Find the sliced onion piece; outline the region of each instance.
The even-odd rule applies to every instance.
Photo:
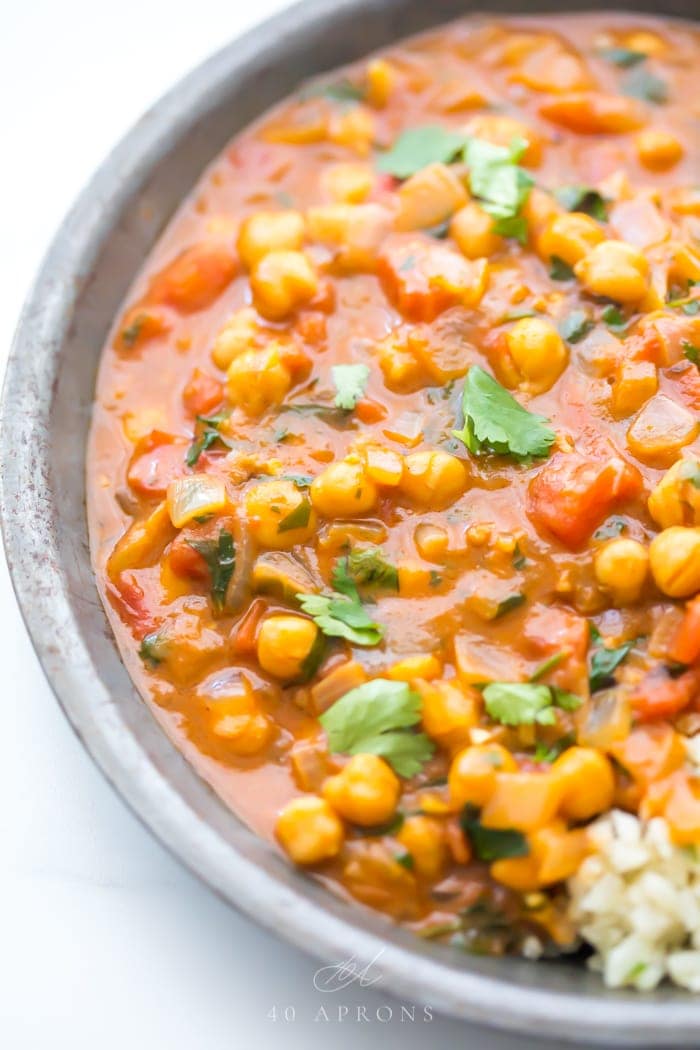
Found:
[[[196,473],[176,480],[170,483],[167,490],[167,505],[172,523],[177,528],[181,528],[194,518],[221,510],[226,506],[227,500],[224,482],[221,478],[202,473]]]

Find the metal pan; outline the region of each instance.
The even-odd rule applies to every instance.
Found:
[[[574,964],[481,958],[421,942],[366,910],[335,898],[315,881],[292,869],[269,845],[253,835],[200,780],[156,724],[125,672],[99,601],[90,565],[85,514],[85,448],[98,356],[109,325],[132,278],[167,220],[206,164],[235,132],[308,76],[343,63],[408,34],[468,12],[471,4],[454,0],[308,0],[260,26],[210,58],[150,110],[106,160],[64,221],[49,251],[22,314],[8,368],[2,406],[2,512],[7,555],[21,609],[47,677],[77,734],[112,784],[154,834],[223,897],[273,931],[324,960],[338,962],[352,955],[362,964],[376,958],[385,989],[460,1017],[541,1037],[577,1037],[587,1044],[696,1045],[700,1042],[700,1001],[667,987],[645,996],[605,990],[597,978]],[[697,0],[667,0],[666,15],[698,17]],[[507,1],[489,5],[490,10],[522,12],[528,4]],[[657,0],[618,5],[640,11],[658,11]],[[541,2],[539,10],[561,11],[560,2]]]

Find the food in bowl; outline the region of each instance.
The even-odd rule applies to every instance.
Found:
[[[102,597],[128,668],[155,715],[196,769],[245,821],[326,883],[425,936],[481,952],[553,957],[585,946],[609,985],[649,989],[665,977],[700,991],[700,209],[696,96],[700,36],[686,23],[598,14],[461,22],[411,40],[302,88],[241,135],[215,160],[165,231],[132,288],[103,352],[89,448],[89,518],[94,565]]]

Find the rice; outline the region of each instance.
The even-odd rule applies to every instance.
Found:
[[[614,810],[591,825],[588,831],[596,850],[582,864],[577,874],[569,880],[570,916],[582,938],[596,950],[589,964],[601,974],[607,986],[614,988],[629,986],[643,991],[652,989],[665,978],[694,992],[700,992],[700,852],[694,847],[678,847],[671,842],[667,822],[661,818],[643,821],[628,813]]]

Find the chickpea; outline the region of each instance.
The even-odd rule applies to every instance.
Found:
[[[435,508],[453,503],[466,489],[468,481],[468,474],[463,464],[457,457],[440,450],[427,450],[409,454],[405,457],[403,474],[399,487],[402,492],[418,504]]]
[[[459,752],[453,760],[450,767],[448,781],[450,799],[453,805],[460,808],[468,803],[482,808],[495,792],[497,773],[517,771],[517,764],[511,753],[499,744],[494,743],[470,746]]]
[[[644,255],[637,249],[623,241],[613,240],[605,240],[597,245],[575,265],[574,272],[586,290],[594,295],[606,297],[622,303],[636,303],[644,297],[648,288],[648,264]]]
[[[344,837],[343,825],[329,804],[324,800],[316,796],[309,796],[292,799],[279,814],[276,825],[276,835],[281,845],[295,863],[302,865],[310,865],[335,857],[340,851]]]
[[[323,205],[310,208],[307,213],[307,222],[310,237],[334,250],[334,266],[341,272],[373,272],[376,268],[379,250],[392,225],[392,213],[379,203],[363,203],[339,203]]]
[[[678,525],[700,526],[700,460],[689,458],[679,460],[669,469],[650,495],[648,502],[649,512],[659,526],[663,529]]]
[[[414,868],[418,874],[431,879],[438,878],[443,869],[447,858],[447,848],[443,824],[434,818],[422,815],[409,816],[404,822],[397,836],[398,840],[410,854],[413,859]]]
[[[282,680],[293,680],[303,677],[306,663],[312,656],[320,638],[319,631],[314,622],[301,616],[280,614],[267,617],[260,626],[257,642],[257,657],[262,669]]]
[[[410,230],[423,229],[436,226],[445,221],[467,201],[467,193],[463,184],[452,169],[441,163],[432,163],[423,168],[404,182],[399,189],[399,210],[395,226],[400,230]]]
[[[665,594],[673,598],[687,598],[700,590],[700,528],[688,528],[680,526],[673,526],[660,532],[650,544],[649,552],[650,566],[657,587]]]
[[[396,83],[396,72],[394,67],[384,59],[377,58],[370,61],[366,68],[366,97],[369,104],[376,108],[383,108],[388,102]]]
[[[634,140],[640,162],[647,168],[653,171],[664,171],[674,166],[683,156],[684,148],[676,136],[668,132],[650,128],[639,132]]]
[[[323,796],[340,815],[353,823],[363,826],[374,826],[388,821],[395,812],[400,793],[400,782],[388,764],[377,755],[364,753],[354,755],[340,773],[325,780],[322,790]]]
[[[266,318],[275,321],[283,320],[297,309],[310,301],[316,295],[318,288],[318,280],[315,270],[306,255],[300,251],[271,251],[263,257],[251,272],[250,282],[255,308]]]
[[[601,752],[592,748],[570,747],[556,759],[551,768],[552,774],[561,780],[564,785],[560,803],[560,813],[569,820],[577,822],[587,820],[598,814],[609,810],[612,805],[615,788],[614,778],[611,764],[608,758]]]
[[[366,513],[375,506],[378,494],[376,486],[367,475],[364,466],[359,458],[347,457],[346,459],[330,465],[313,481],[310,490],[311,500],[316,510],[326,518],[353,516]]]
[[[572,267],[577,263],[593,248],[605,239],[604,232],[594,219],[583,213],[573,212],[553,217],[539,236],[537,244],[539,253],[546,261],[555,255]]]
[[[648,574],[649,558],[647,551],[641,543],[629,538],[611,539],[596,555],[594,561],[594,570],[597,581],[602,588],[609,592],[615,604],[619,606],[632,603],[638,599]]]
[[[542,139],[533,128],[509,116],[493,113],[484,113],[473,117],[468,123],[465,130],[471,135],[485,139],[495,145],[509,147],[514,138],[523,138],[528,144],[526,151],[521,162],[530,167],[537,167],[541,163],[543,148]]]
[[[292,481],[281,479],[258,484],[248,490],[245,496],[245,507],[251,534],[259,545],[273,549],[286,549],[306,541],[316,532],[317,520],[305,494],[298,489]],[[289,519],[292,514],[300,524],[284,528],[285,519]],[[302,520],[309,512],[305,524]]]
[[[476,259],[493,255],[503,246],[503,238],[494,232],[494,219],[475,202],[469,202],[459,209],[453,217],[450,226],[450,236],[454,239],[463,255],[470,259]]]
[[[423,681],[417,684],[422,698],[422,726],[426,733],[443,747],[452,751],[465,746],[470,741],[470,731],[478,725],[479,711],[474,691],[461,688],[453,682],[441,681],[431,682]]]
[[[534,317],[518,319],[506,335],[506,344],[520,381],[518,385],[524,390],[531,393],[540,393],[546,391],[554,384],[566,367],[568,360],[568,351],[566,345],[552,323],[544,319]]]
[[[372,189],[374,178],[373,170],[368,164],[360,162],[355,163],[347,162],[333,165],[324,169],[321,176],[323,189],[327,196],[336,202],[354,204],[364,201]]]
[[[292,385],[291,374],[280,356],[284,347],[273,341],[263,350],[246,350],[232,360],[227,372],[226,389],[230,401],[251,416],[261,416],[269,407],[281,404]]]
[[[301,248],[304,236],[304,219],[300,212],[291,210],[257,212],[245,219],[242,223],[237,243],[238,253],[245,266],[249,269],[253,269],[263,257],[271,252],[284,251],[296,251]]]
[[[245,351],[256,348],[260,334],[257,312],[250,307],[244,307],[233,314],[228,318],[217,334],[211,353],[212,359],[215,365],[222,370],[227,370],[235,358]]]
[[[253,755],[261,751],[271,738],[273,728],[269,719],[259,708],[253,692],[246,689],[244,693],[216,700],[208,705],[210,709],[210,721],[211,731],[217,736],[226,740],[227,748],[235,754],[241,756]]]

